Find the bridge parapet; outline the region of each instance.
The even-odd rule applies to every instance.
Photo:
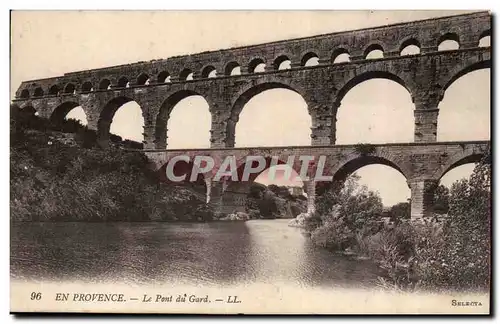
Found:
[[[384,164],[397,169],[406,179],[432,179],[439,180],[446,172],[462,163],[468,163],[472,160],[477,161],[486,152],[490,149],[490,141],[466,141],[462,142],[407,143],[381,144],[365,144],[318,146],[272,147],[233,148],[219,149],[152,150],[143,151],[159,168],[174,157],[185,156],[192,162],[196,156],[209,156],[215,161],[214,169],[204,176],[212,177],[228,156],[236,158],[236,168],[241,168],[247,161],[247,156],[262,156],[266,158],[275,157],[285,164],[289,157],[295,157],[293,168],[299,174],[301,163],[297,160],[301,156],[313,156],[316,163],[321,155],[325,157],[324,175],[332,175],[336,179],[342,179],[361,167],[370,164]],[[311,163],[314,173],[316,164]]]

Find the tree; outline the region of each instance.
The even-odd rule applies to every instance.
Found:
[[[359,182],[360,176],[354,173],[346,179],[345,183],[334,182],[329,185],[322,186],[320,193],[317,189],[316,208],[316,213],[319,215],[328,215],[336,205],[340,203],[342,199],[351,195],[359,188]]]
[[[450,192],[448,220],[444,223],[442,233],[437,241],[419,249],[417,254],[418,268],[423,284],[427,286],[460,289],[488,289],[490,284],[491,246],[490,236],[491,218],[491,177],[490,154],[488,153],[476,166],[470,178],[457,181],[452,185]],[[424,242],[421,238],[418,242]]]
[[[312,232],[312,238],[315,243],[326,248],[338,250],[342,250],[356,245],[356,236],[359,234],[364,235],[378,231],[380,224],[378,220],[381,216],[383,212],[383,205],[380,196],[375,192],[371,191],[365,186],[360,186],[359,181],[360,177],[354,174],[347,179],[341,190],[334,186],[325,192],[317,201],[317,210],[315,215],[311,219],[307,219],[306,229]]]
[[[490,230],[489,229],[491,214],[491,158],[489,153],[482,158],[481,162],[476,165],[472,174],[469,180],[460,180],[452,185],[450,193],[450,202],[449,212],[455,225],[464,227],[475,226]]]
[[[250,191],[248,197],[256,199],[261,199],[263,195],[264,191],[266,191],[266,186],[259,183],[254,183],[256,182],[252,183],[250,187]]]
[[[405,219],[410,219],[411,217],[411,206],[409,202],[402,202],[392,206],[389,211],[389,217],[390,217],[392,221],[399,221]]]
[[[278,207],[276,203],[276,197],[277,197],[275,193],[269,190],[265,190],[263,194],[262,199],[257,202],[259,207],[260,213],[263,218],[276,218],[278,211]]]

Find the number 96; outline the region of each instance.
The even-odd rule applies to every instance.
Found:
[[[40,292],[32,292],[31,295],[31,300],[40,300],[42,295],[41,294]]]

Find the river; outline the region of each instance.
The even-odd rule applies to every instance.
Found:
[[[172,284],[221,287],[257,283],[292,283],[305,287],[346,287],[367,288],[375,286],[380,271],[373,263],[331,253],[321,248],[313,246],[307,237],[302,234],[300,229],[286,226],[290,220],[253,220],[246,222],[176,223],[18,223],[11,225],[11,279],[37,282],[52,281],[77,281],[97,283],[118,283],[158,285]]]

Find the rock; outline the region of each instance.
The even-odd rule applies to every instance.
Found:
[[[355,255],[355,252],[349,247],[348,247],[344,250],[343,254],[349,256]]]
[[[293,219],[289,222],[288,226],[293,227],[297,227],[304,228],[305,226],[305,219],[311,216],[307,213],[302,213],[297,216],[297,217]]]

